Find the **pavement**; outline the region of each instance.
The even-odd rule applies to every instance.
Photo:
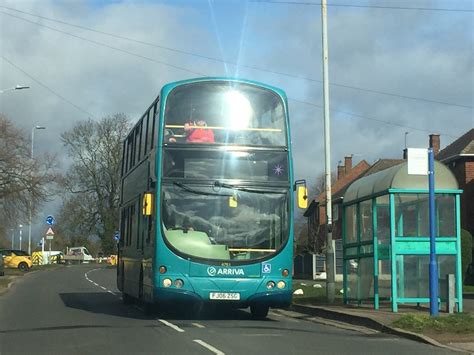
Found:
[[[463,335],[455,334],[434,334],[429,336],[415,333],[392,326],[392,323],[407,313],[416,314],[425,314],[429,313],[429,306],[424,306],[420,307],[399,305],[399,312],[394,314],[391,310],[391,304],[381,304],[379,310],[373,310],[373,304],[351,305],[345,305],[341,303],[328,305],[300,303],[295,299],[291,309],[295,311],[308,314],[333,321],[352,325],[356,327],[364,327],[386,333],[395,335],[416,341],[451,350],[465,353],[474,354],[474,334],[468,334]],[[466,294],[463,298],[463,312],[467,313],[474,314],[474,294]],[[294,280],[309,285],[316,283],[321,284],[321,281],[303,280]],[[446,315],[445,311],[440,311],[441,316]]]

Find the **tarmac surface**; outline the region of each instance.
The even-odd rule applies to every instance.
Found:
[[[32,273],[18,279],[8,291],[0,296],[0,354],[150,354],[355,354],[457,354],[450,349],[441,348],[368,328],[330,320],[295,310],[272,310],[267,320],[253,320],[248,310],[222,309],[206,312],[199,318],[193,318],[182,309],[169,308],[160,310],[153,315],[145,315],[138,305],[124,306],[115,285],[116,269],[97,265],[63,266],[53,270]]]

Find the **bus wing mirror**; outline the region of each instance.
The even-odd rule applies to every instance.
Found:
[[[149,216],[152,215],[153,198],[153,194],[151,193],[145,193],[143,196],[142,214],[145,216]]]

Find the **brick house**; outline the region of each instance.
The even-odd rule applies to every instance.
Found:
[[[380,159],[370,166],[364,159],[360,162],[352,169],[352,157],[345,157],[345,164],[337,167],[337,180],[332,186],[333,222],[333,240],[342,239],[342,211],[343,195],[352,182],[362,177],[367,176],[386,169],[404,162],[404,159]],[[308,218],[308,238],[314,252],[321,252],[325,244],[326,230],[326,203],[325,198],[326,194],[322,193],[314,198],[303,215]]]
[[[337,239],[342,237],[342,220],[340,212],[339,214],[342,199],[338,198],[335,199],[337,193],[348,186],[352,182],[361,176],[370,166],[364,159],[352,168],[352,156],[345,156],[344,165],[337,165],[337,180],[332,184],[333,202],[333,239]],[[325,191],[312,199],[303,216],[308,218],[308,243],[314,252],[321,252],[325,242],[326,208]]]
[[[474,236],[474,127],[462,136],[440,151],[440,135],[430,135],[430,144],[433,148],[436,159],[448,166],[455,176],[458,182],[460,189],[465,190],[461,196],[461,228],[468,230]]]

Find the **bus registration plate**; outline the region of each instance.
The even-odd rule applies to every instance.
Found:
[[[236,293],[216,292],[211,292],[210,295],[210,299],[213,300],[240,300],[240,293]]]

